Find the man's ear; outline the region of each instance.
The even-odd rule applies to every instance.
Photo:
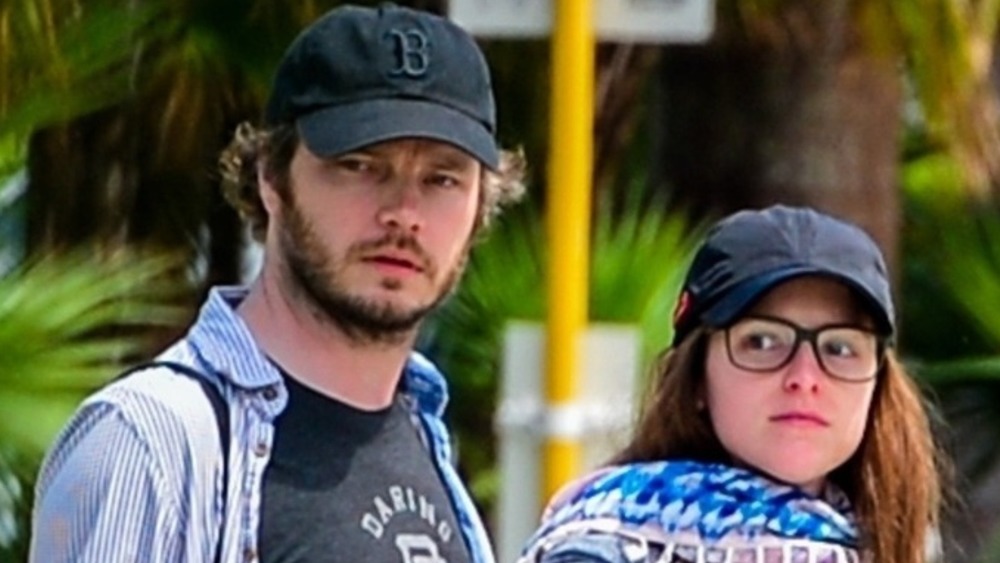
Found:
[[[269,216],[275,215],[280,208],[281,202],[281,198],[274,186],[273,181],[273,177],[268,173],[266,163],[262,161],[258,161],[256,167],[257,187],[260,198],[265,209]]]

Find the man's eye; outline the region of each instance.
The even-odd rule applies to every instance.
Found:
[[[356,158],[342,158],[337,161],[337,166],[342,169],[352,172],[367,172],[372,170],[373,168],[372,164],[367,160]]]
[[[428,183],[434,186],[450,188],[459,186],[461,183],[457,177],[445,174],[434,174],[428,179]]]

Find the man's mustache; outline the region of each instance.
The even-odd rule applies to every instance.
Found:
[[[406,234],[391,233],[375,240],[362,242],[353,246],[350,253],[353,257],[372,253],[385,248],[392,248],[409,252],[417,261],[416,265],[429,275],[433,276],[436,272],[436,267],[433,260],[414,237]]]

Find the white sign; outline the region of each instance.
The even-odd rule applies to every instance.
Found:
[[[641,334],[636,326],[591,323],[580,333],[578,395],[573,403],[556,406],[545,404],[545,328],[537,323],[511,321],[505,329],[501,373],[500,403],[495,418],[498,441],[498,466],[500,473],[500,489],[497,500],[495,545],[498,551],[497,562],[514,561],[537,526],[539,508],[549,499],[544,496],[541,470],[543,441],[556,435],[576,439],[581,447],[581,471],[588,471],[600,466],[624,445],[632,430],[639,387]]]
[[[613,41],[653,43],[690,43],[707,41],[714,26],[714,0],[593,0],[595,32],[599,39]],[[473,34],[486,37],[545,37],[552,30],[554,0],[450,0],[450,18]]]

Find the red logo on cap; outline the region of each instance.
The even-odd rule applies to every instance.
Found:
[[[690,308],[691,298],[690,293],[685,289],[680,295],[676,304],[673,316],[673,322],[674,326],[677,326],[679,322],[686,314]]]

